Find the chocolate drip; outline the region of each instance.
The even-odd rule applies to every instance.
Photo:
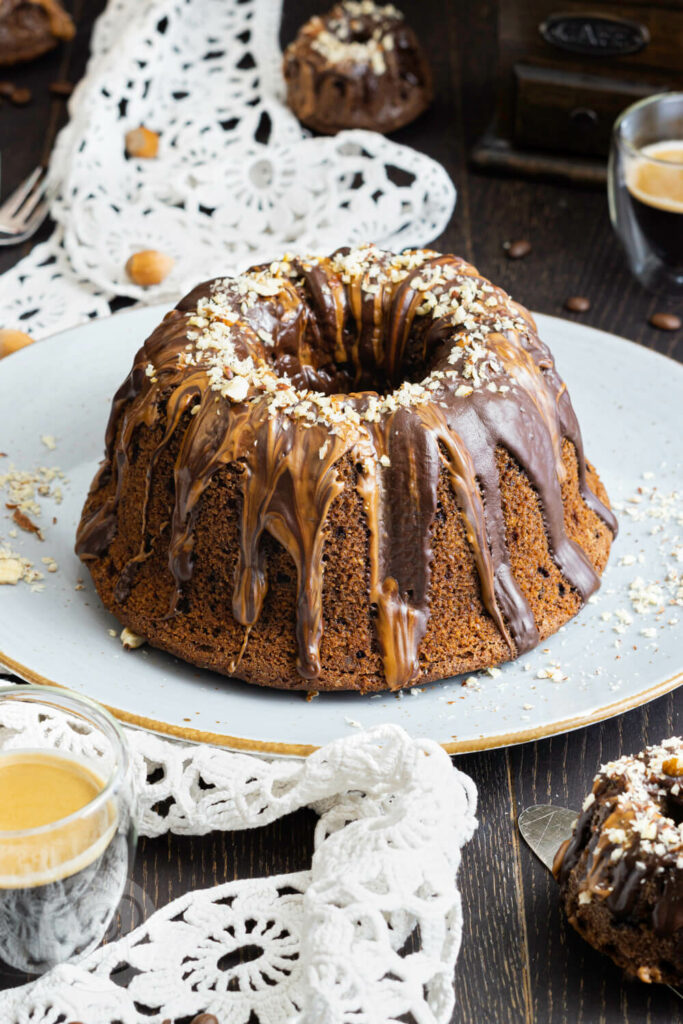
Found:
[[[463,515],[468,541],[476,562],[484,607],[493,619],[511,651],[520,653],[533,647],[538,642],[538,632],[529,605],[513,577],[505,542],[505,526],[501,504],[495,452],[497,441],[487,436],[474,406],[457,419],[441,416],[436,408],[426,410],[427,423],[438,439],[445,452],[445,460],[453,490]],[[476,451],[476,468],[473,455]]]
[[[79,526],[77,551],[83,560],[101,557],[116,536],[117,512],[137,431],[164,423],[163,437],[148,462],[142,506],[139,549],[120,574],[116,600],[125,600],[137,567],[159,541],[148,537],[147,506],[159,457],[176,437],[175,497],[168,538],[168,565],[176,585],[168,614],[176,614],[193,573],[194,528],[203,495],[219,468],[229,466],[239,474],[242,495],[239,554],[234,583],[233,616],[248,632],[259,619],[269,584],[262,540],[266,531],[288,551],[297,569],[298,672],[307,681],[319,675],[324,578],[324,537],[329,510],[342,489],[338,468],[343,457],[353,459],[369,532],[369,600],[376,608],[377,635],[388,686],[398,688],[420,677],[419,647],[428,625],[432,553],[431,541],[441,471],[445,471],[462,516],[480,580],[482,603],[514,655],[533,647],[539,635],[529,606],[511,570],[495,452],[502,447],[513,456],[534,487],[546,527],[550,552],[568,583],[585,599],[599,583],[585,553],[565,535],[561,487],[565,472],[561,454],[563,438],[571,440],[577,455],[581,492],[588,505],[614,530],[614,518],[587,486],[581,438],[569,398],[530,316],[458,257],[418,254],[406,273],[392,274],[391,253],[368,257],[355,273],[341,274],[338,260],[290,261],[285,272],[250,271],[265,282],[255,301],[244,299],[247,278],[201,284],[169,314],[137,354],[133,369],[115,397],[106,435],[106,457],[90,493],[107,492],[100,504],[95,500]],[[245,380],[212,360],[221,341],[202,342],[208,317],[230,336],[236,359],[262,374]],[[442,298],[463,303],[462,327],[440,311]],[[428,278],[434,280],[436,311],[427,316],[424,304]],[[429,384],[395,386],[408,367]],[[484,287],[487,306],[473,304],[472,294]]]
[[[437,504],[437,488],[439,477],[439,453],[434,435],[425,430],[416,411],[402,408],[371,432],[371,456],[359,465],[358,489],[362,496],[370,533],[370,599],[377,609],[377,629],[387,685],[393,689],[406,684],[419,676],[418,648],[427,628],[432,555],[431,530]],[[380,472],[377,465],[377,458],[386,460],[387,466]]]

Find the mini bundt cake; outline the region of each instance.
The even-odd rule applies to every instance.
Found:
[[[378,6],[371,0],[345,0],[323,16],[314,16],[301,28],[296,38],[285,50],[283,66],[289,106],[303,124],[321,133],[334,134],[344,129],[364,129],[385,133],[392,132],[418,117],[432,101],[432,82],[430,68],[416,35],[393,5]]]
[[[640,980],[678,985],[683,981],[683,739],[673,737],[634,756],[627,756],[603,766],[594,781],[572,835],[558,851],[553,870],[561,886],[563,902],[571,925],[592,945]]]
[[[136,634],[192,663],[263,685],[299,689],[395,689],[497,664],[527,651],[570,619],[599,584],[616,526],[599,479],[585,461],[580,433],[567,391],[529,313],[460,258],[423,250],[395,254],[367,246],[322,257],[287,257],[234,278],[200,284],[169,313],[136,355],[133,368],[115,396],[106,435],[106,456],[87,498],[77,537],[77,552],[88,565],[104,605]]]
[[[34,59],[50,51],[61,41],[70,41],[75,34],[74,22],[58,0],[0,0],[0,66],[9,66]]]

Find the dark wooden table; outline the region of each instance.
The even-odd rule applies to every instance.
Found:
[[[457,1006],[453,1020],[459,1024],[552,1024],[647,1024],[681,1021],[683,1004],[665,988],[626,981],[619,970],[584,944],[561,917],[555,883],[519,840],[515,825],[517,812],[532,803],[553,802],[577,808],[600,762],[634,751],[678,731],[683,698],[681,690],[613,720],[552,739],[459,758],[457,764],[474,778],[480,793],[479,828],[465,855],[460,877],[466,923],[463,947],[456,971]],[[449,170],[459,190],[455,217],[435,247],[461,254],[532,309],[562,316],[565,297],[578,293],[591,299],[591,311],[576,318],[679,359],[683,358],[683,331],[663,335],[647,325],[653,310],[682,311],[681,305],[649,296],[630,277],[609,225],[605,193],[562,185],[482,176],[468,169],[468,148],[486,125],[492,108],[496,6],[489,2],[472,4],[467,0],[403,0],[431,53],[438,91],[435,105],[419,122],[397,134],[398,140],[434,156]],[[313,814],[303,811],[262,830],[197,838],[166,838],[141,842],[134,881],[146,894],[145,907],[159,907],[191,888],[211,886],[228,879],[303,869],[312,853]],[[102,0],[72,0],[79,31],[72,44],[34,64],[8,74],[16,84],[29,86],[35,95],[30,106],[19,110],[5,103],[0,112],[3,196],[40,160],[47,159],[58,127],[65,119],[64,103],[49,96],[48,84],[57,79],[77,80],[85,65],[92,22],[103,6]],[[282,39],[286,43],[304,18],[325,6],[312,0],[286,0]],[[527,237],[533,248],[525,260],[506,259],[503,242]],[[25,249],[0,249],[0,272],[19,259]],[[9,976],[0,974],[0,987],[8,984]]]

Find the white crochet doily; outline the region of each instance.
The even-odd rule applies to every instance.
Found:
[[[128,936],[106,945],[77,963],[57,967],[34,984],[0,994],[1,1024],[55,1024],[59,1021],[85,1021],[91,1024],[153,1024],[210,1011],[224,1024],[388,1024],[407,1014],[419,1024],[447,1024],[454,1006],[453,973],[462,933],[462,909],[456,879],[461,849],[475,830],[476,791],[471,779],[453,767],[448,756],[436,742],[413,740],[399,727],[389,725],[333,742],[304,760],[270,761],[206,746],[179,743],[129,728],[125,730],[132,751],[141,835],[193,834],[258,827],[307,805],[319,814],[310,871],[229,883],[208,890],[189,893],[158,911]],[[0,749],[39,747],[47,734],[52,747],[82,756],[91,752],[92,740],[82,723],[71,729],[67,713],[39,706],[7,704],[0,712]],[[401,952],[410,938],[414,952]]]
[[[310,138],[282,100],[281,55],[278,43],[280,0],[111,0],[95,27],[88,70],[69,101],[70,122],[59,135],[50,163],[51,211],[57,225],[53,236],[0,278],[1,326],[19,328],[38,338],[110,312],[110,301],[121,295],[143,302],[173,301],[200,281],[281,256],[284,251],[325,251],[370,240],[392,249],[425,245],[443,231],[452,213],[456,191],[442,166],[425,156],[369,131],[348,131],[331,138]],[[161,285],[144,289],[130,282],[124,268],[131,253],[146,249],[158,249],[176,260],[172,272]],[[157,159],[127,159],[124,150],[124,134],[141,123],[161,135]]]

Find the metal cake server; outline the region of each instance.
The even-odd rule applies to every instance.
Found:
[[[576,811],[566,808],[550,805],[534,805],[525,809],[518,817],[518,826],[522,837],[536,855],[548,869],[552,870],[553,860],[562,842],[571,836],[572,829],[578,815]]]
[[[571,834],[578,812],[567,808],[550,805],[534,805],[525,809],[518,817],[518,828],[523,838],[533,852],[550,871],[556,854],[560,846]],[[683,993],[672,986],[666,986],[682,1000]]]

